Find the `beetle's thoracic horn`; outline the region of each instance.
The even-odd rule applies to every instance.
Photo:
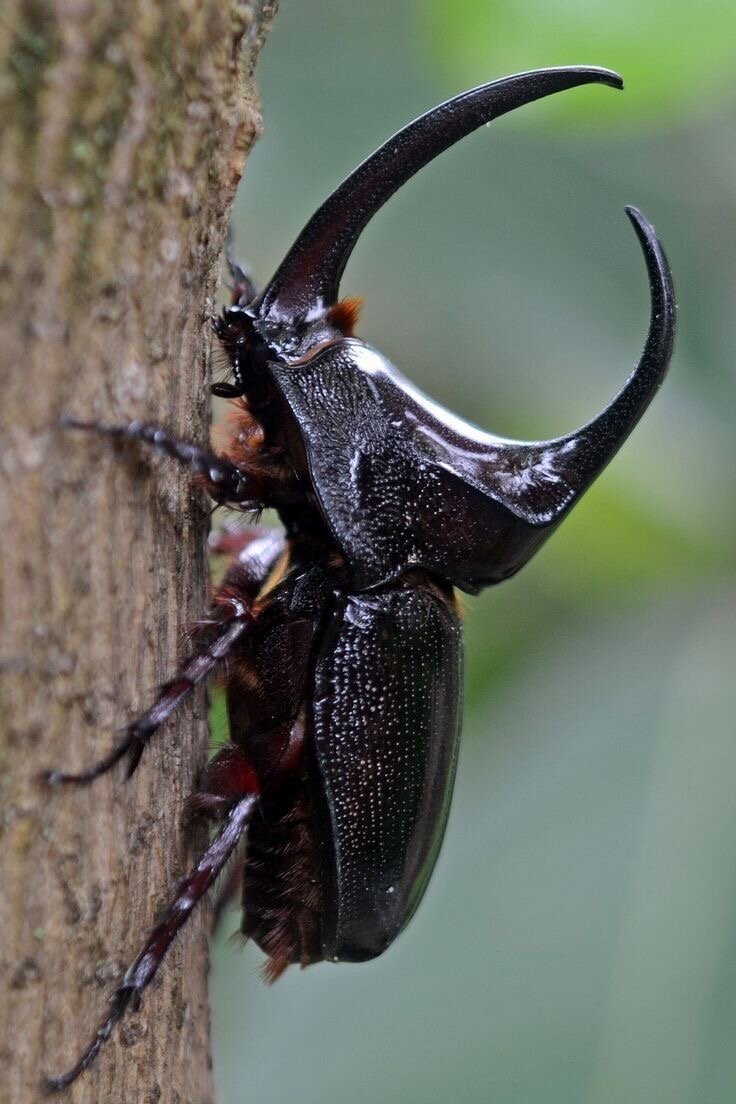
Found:
[[[453,452],[463,456],[462,467],[466,475],[471,474],[474,483],[511,512],[535,528],[553,526],[566,514],[618,451],[641,417],[664,379],[672,352],[675,332],[675,303],[673,285],[666,257],[653,228],[637,209],[627,206],[626,211],[634,227],[645,257],[651,296],[650,321],[647,339],[637,365],[618,394],[600,414],[581,428],[565,436],[538,442],[515,441],[478,433],[464,442],[460,433],[453,439]]]
[[[602,83],[618,88],[624,87],[620,76],[610,70],[594,67],[568,67],[538,70],[519,74],[478,87],[449,100],[416,119],[392,137],[347,177],[310,219],[267,287],[253,305],[261,317],[288,319],[318,311],[336,302],[342,273],[359,236],[370,219],[391,196],[419,170],[444,150],[485,123],[525,104],[557,92],[588,83]]]
[[[636,208],[630,206],[626,209],[642,248],[647,268],[651,300],[649,329],[645,345],[637,365],[620,391],[611,402],[598,416],[574,433],[536,446],[546,454],[547,460],[561,477],[573,488],[575,501],[600,473],[622,445],[640,419],[664,379],[672,353],[675,333],[675,300],[672,279],[667,259],[652,226]]]

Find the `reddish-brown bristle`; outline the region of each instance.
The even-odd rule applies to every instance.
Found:
[[[347,336],[352,336],[362,308],[363,299],[359,297],[349,297],[331,307],[328,316],[335,326]]]
[[[226,583],[221,584],[214,588],[212,599],[213,604],[219,607],[224,607],[229,610],[231,606],[237,603],[242,605],[244,588],[238,584],[238,579],[231,579]]]
[[[214,442],[222,448],[227,447],[233,436],[236,436],[243,425],[249,425],[254,419],[243,399],[228,400],[227,404],[228,408],[223,419],[212,427],[211,435]]]
[[[289,959],[284,957],[270,957],[261,965],[261,974],[264,982],[269,985],[275,983],[288,967],[291,963]]]
[[[231,934],[228,938],[228,944],[240,951],[244,950],[247,945],[250,941],[250,937],[239,929],[231,933]]]
[[[335,570],[345,568],[345,558],[338,550],[331,550],[328,556],[328,563],[330,568]]]
[[[262,426],[254,416],[246,409],[241,408],[228,416],[226,428],[229,432],[229,440],[226,457],[236,464],[248,468],[254,461],[263,447],[265,440],[265,433]]]
[[[247,662],[241,659],[237,662],[232,664],[228,676],[228,684],[231,688],[236,685],[243,691],[259,696],[263,696],[263,688],[262,681],[257,671]]]

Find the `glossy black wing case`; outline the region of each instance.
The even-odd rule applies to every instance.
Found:
[[[421,589],[403,588],[368,596],[352,596],[342,600],[323,645],[317,664],[314,707],[315,797],[324,820],[331,853],[323,855],[328,905],[324,916],[323,951],[328,960],[359,961],[377,956],[388,946],[411,917],[425,889],[442,841],[453,786],[461,717],[462,643],[459,618],[448,601]]]

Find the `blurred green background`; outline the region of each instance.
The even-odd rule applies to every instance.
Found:
[[[258,949],[238,953],[222,935],[213,963],[216,1068],[221,1103],[406,1104],[731,1104],[736,1098],[736,786],[733,420],[736,394],[736,121],[736,16],[731,2],[600,0],[433,0],[426,2],[284,0],[259,68],[266,132],[251,158],[235,225],[239,251],[266,280],[311,212],[345,174],[401,124],[448,96],[489,79],[539,65],[600,64],[623,73],[626,92],[588,86],[526,108],[467,138],[412,181],[370,225],[349,266],[342,290],[367,298],[360,331],[434,398],[496,433],[540,439],[567,431],[592,417],[620,386],[638,355],[648,320],[645,268],[622,206],[635,202],[654,223],[670,255],[680,303],[678,348],[667,383],[629,443],[553,539],[519,577],[465,604],[468,659],[465,737],[446,843],[427,896],[410,927],[384,957],[369,965],[293,969],[271,989],[260,983]]]

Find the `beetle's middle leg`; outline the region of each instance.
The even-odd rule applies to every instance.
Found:
[[[127,776],[131,776],[137,767],[147,743],[198,685],[224,663],[236,643],[253,625],[255,617],[243,602],[231,598],[232,614],[219,620],[219,631],[209,646],[193,653],[184,664],[174,678],[163,686],[150,708],[125,727],[122,738],[118,741],[108,755],[81,772],[75,773],[53,770],[42,773],[42,780],[51,785],[66,783],[86,785],[105,774],[123,758],[128,757]]]
[[[224,585],[215,592],[216,603],[212,611],[213,617],[195,627],[195,636],[208,629],[209,642],[192,653],[175,676],[163,686],[151,707],[126,727],[121,738],[108,755],[85,770],[75,773],[56,770],[44,772],[41,777],[48,785],[67,783],[85,785],[106,773],[122,759],[128,756],[127,777],[131,776],[137,767],[147,743],[200,683],[225,663],[237,641],[248,632],[257,619],[252,608],[261,584],[283,551],[284,545],[281,535],[277,533],[264,534],[252,531],[243,535]],[[236,577],[234,586],[228,585],[233,572]],[[211,630],[217,628],[213,639]]]

